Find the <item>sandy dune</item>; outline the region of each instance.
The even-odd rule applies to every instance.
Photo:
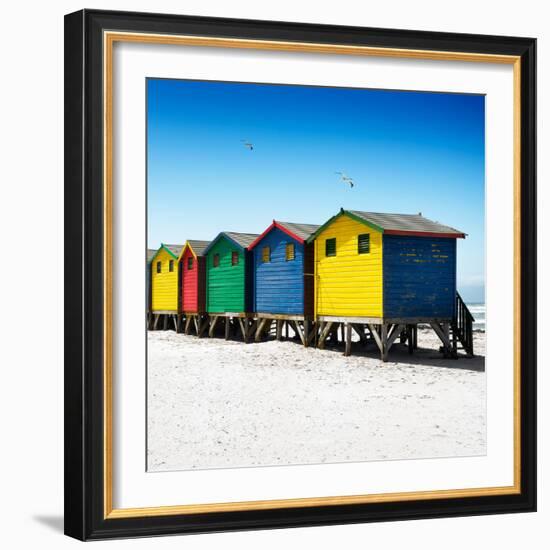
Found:
[[[362,350],[356,345],[352,356],[344,357],[340,350],[304,348],[296,343],[273,341],[251,344],[181,335],[170,331],[148,333],[148,468],[152,471],[396,459],[484,455],[486,450],[485,377],[484,363],[485,334],[475,333],[475,349],[478,356],[472,359],[444,360],[437,351],[438,344],[432,332],[421,330],[418,337],[420,349],[411,357],[400,344],[392,348],[389,361],[383,365],[374,349]]]

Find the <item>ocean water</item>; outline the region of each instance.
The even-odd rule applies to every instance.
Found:
[[[485,307],[486,307],[484,303],[468,303],[467,306],[470,311],[474,317],[475,320],[473,326],[473,330],[481,330],[485,331],[485,325],[486,311]]]

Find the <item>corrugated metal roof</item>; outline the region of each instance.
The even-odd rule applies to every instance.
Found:
[[[176,256],[179,258],[181,252],[183,248],[183,245],[175,244],[164,244],[163,242],[163,246],[169,250]]]
[[[210,243],[210,241],[196,240],[188,240],[187,242],[191,247],[197,256],[201,256],[203,255],[205,250],[208,246]]]
[[[150,263],[155,255],[157,251],[157,249],[147,249],[147,263]]]
[[[304,240],[305,240],[309,237],[319,229],[320,225],[285,222],[276,220],[276,223],[284,227],[289,231]]]
[[[380,213],[356,211],[349,210],[350,213],[368,222],[380,227],[385,231],[403,231],[425,233],[438,233],[451,234],[463,236],[463,232],[456,229],[431,220],[419,214],[406,214]]]
[[[223,232],[223,234],[230,238],[242,247],[246,248],[260,235],[256,234],[240,233],[234,232]]]

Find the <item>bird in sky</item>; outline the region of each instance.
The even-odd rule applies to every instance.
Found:
[[[249,140],[241,140],[241,141],[244,145],[247,148],[252,151],[254,147],[253,148],[253,144],[248,141]]]
[[[354,183],[353,178],[352,178],[348,176],[343,172],[339,172],[335,172],[335,173],[341,176],[341,181],[350,185],[350,189],[354,187]]]

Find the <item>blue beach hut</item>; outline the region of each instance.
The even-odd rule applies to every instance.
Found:
[[[304,332],[308,332],[308,324],[314,317],[314,259],[313,246],[304,242],[320,227],[317,225],[274,221],[248,248],[253,254],[253,309],[258,319],[269,319],[279,321],[293,321],[293,329],[297,330],[304,343]],[[259,321],[257,337],[261,335],[262,329],[267,323]],[[283,324],[277,322],[278,333]]]

